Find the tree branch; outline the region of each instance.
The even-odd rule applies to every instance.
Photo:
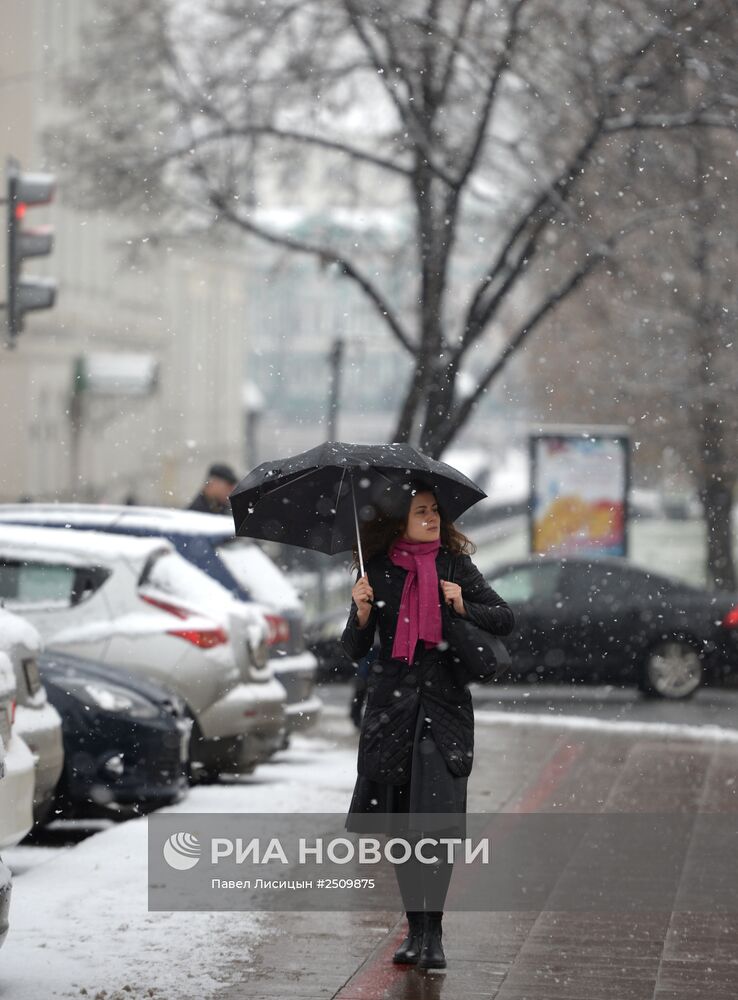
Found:
[[[397,78],[394,68],[385,64],[369,37],[361,20],[361,14],[355,9],[354,0],[342,0],[354,31],[359,38],[397,111],[400,120],[412,134],[412,140],[418,150],[422,152],[428,166],[446,185],[452,187],[455,182],[453,175],[437,163],[434,153],[417,114],[410,102],[403,104],[399,97],[396,89],[391,83],[390,77]],[[408,92],[409,99],[414,100],[408,81],[399,76]]]
[[[669,130],[688,127],[700,127],[734,129],[738,126],[738,121],[733,117],[708,112],[698,109],[694,109],[675,114],[656,114],[648,115],[624,114],[605,120],[603,130],[608,134],[629,130],[665,129]]]
[[[312,145],[343,154],[351,158],[374,165],[380,168],[400,175],[406,178],[410,176],[410,170],[398,164],[341,142],[292,130],[287,130],[267,125],[250,125],[248,126],[226,126],[216,131],[194,137],[186,144],[174,148],[157,158],[149,161],[152,166],[158,167],[174,159],[190,155],[193,148],[200,147],[227,139],[256,137],[262,135],[267,135],[278,139]]]
[[[565,198],[600,136],[601,121],[597,120],[596,124],[578,150],[574,158],[552,183],[545,188],[516,224],[497,258],[480,282],[466,314],[461,343],[454,353],[454,359],[457,364],[463,355],[482,333],[492,314],[519,274],[525,262],[531,258],[539,235],[550,219],[550,212],[556,202]],[[529,226],[530,230],[521,247],[516,247]],[[494,281],[499,278],[499,285],[488,295]]]
[[[676,128],[698,123],[694,119],[695,111],[675,115],[647,116],[625,115],[608,119],[601,114],[594,117],[593,126],[571,162],[539,196],[519,220],[494,263],[482,279],[467,310],[461,341],[453,356],[457,364],[463,355],[478,338],[526,263],[537,250],[536,240],[548,221],[551,211],[565,200],[595,146],[605,133],[612,134],[627,128],[647,127]],[[632,49],[620,67],[618,75],[619,82],[629,75],[637,64],[670,29],[660,24],[650,32],[637,48]],[[707,122],[702,111],[703,117],[701,124],[730,126],[724,121]],[[521,248],[516,246],[531,223],[532,227]],[[681,19],[675,15],[671,28]],[[700,6],[703,0],[696,0],[696,6]],[[497,288],[491,288],[497,278]]]
[[[444,102],[453,74],[455,62],[464,38],[464,34],[470,12],[476,0],[465,0],[464,4],[459,17],[456,30],[453,35],[445,65],[441,71],[437,93],[439,104]]]
[[[555,290],[540,305],[521,326],[505,347],[494,363],[487,370],[479,381],[476,390],[450,413],[447,429],[441,439],[440,452],[444,449],[453,437],[458,429],[469,417],[476,403],[518,348],[548,314],[580,285],[593,269],[609,256],[609,247],[604,247],[599,251],[591,255],[586,263],[574,272]]]
[[[211,191],[210,200],[214,207],[230,221],[246,231],[269,243],[291,250],[316,257],[324,264],[332,263],[339,267],[342,273],[353,280],[371,302],[398,341],[407,352],[414,356],[416,348],[386,299],[371,281],[358,268],[354,263],[340,253],[331,248],[314,245],[285,234],[272,231],[232,210],[223,197]]]
[[[472,144],[461,172],[456,181],[456,188],[459,193],[476,165],[485,138],[490,117],[500,81],[504,72],[509,66],[512,53],[519,34],[519,19],[523,8],[529,0],[517,0],[510,14],[510,19],[502,51],[494,71],[490,79],[475,135]]]

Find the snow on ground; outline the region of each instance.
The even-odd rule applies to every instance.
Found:
[[[544,727],[566,730],[587,730],[601,733],[630,734],[646,737],[651,736],[665,739],[733,743],[738,743],[738,730],[714,724],[694,724],[653,721],[593,718],[557,713],[548,715],[538,712],[520,712],[479,709],[474,712],[476,722],[497,725]]]
[[[249,942],[256,942],[278,915],[267,913],[148,913],[147,908],[147,820],[143,818],[110,827],[71,848],[54,850],[23,847],[5,852],[4,861],[20,873],[15,877],[10,916],[11,928],[0,958],[0,997],[15,1000],[49,1000],[85,996],[102,1000],[138,1000],[142,998],[206,998],[215,996],[223,984],[218,974],[236,954],[247,959]],[[217,785],[197,787],[172,812],[276,812],[281,811],[346,812],[356,773],[356,752],[347,739],[339,745],[327,739],[294,736],[291,747],[249,776]],[[346,737],[352,732],[348,720],[344,724]]]
[[[226,779],[218,785],[198,787],[192,790],[188,798],[168,811],[191,812],[205,812],[209,810],[227,812],[346,812],[356,778],[356,750],[339,749],[328,739],[293,736],[290,750],[275,756],[272,762],[261,766],[250,776],[238,779]],[[348,732],[351,725],[347,720],[346,727]]]

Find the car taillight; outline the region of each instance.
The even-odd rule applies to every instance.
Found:
[[[184,619],[191,616],[192,612],[182,608],[172,603],[143,594],[138,594],[141,600],[151,605],[167,612],[181,619]]]
[[[11,726],[15,725],[16,707],[16,701],[12,699],[11,704]]]
[[[216,627],[204,629],[183,629],[167,630],[167,634],[182,638],[196,646],[205,649],[214,647],[228,642],[228,635],[222,628]]]
[[[738,605],[729,611],[724,617],[722,621],[723,627],[732,628],[738,627]]]
[[[290,639],[290,628],[288,620],[280,616],[267,614],[265,616],[269,629],[267,640],[268,645],[274,645],[284,643],[288,643]]]

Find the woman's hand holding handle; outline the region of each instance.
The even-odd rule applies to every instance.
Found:
[[[357,621],[360,628],[363,628],[367,623],[370,615],[374,597],[372,588],[368,581],[368,577],[365,575],[358,579],[352,590],[352,598],[357,607]]]
[[[453,607],[456,612],[462,616],[466,616],[466,612],[463,600],[463,596],[461,586],[455,583],[441,579],[440,583],[443,593],[445,602]]]

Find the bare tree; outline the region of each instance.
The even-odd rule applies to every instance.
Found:
[[[610,215],[633,195],[632,177],[648,172],[657,184],[660,210],[651,213],[651,225],[639,229],[609,275],[604,271],[587,286],[586,294],[570,300],[541,332],[541,351],[546,363],[530,370],[536,394],[556,420],[588,419],[633,425],[636,444],[635,467],[651,486],[667,487],[666,450],[676,458],[703,502],[707,542],[705,577],[714,588],[736,589],[732,516],[738,463],[738,358],[735,351],[735,317],[738,310],[738,199],[735,194],[738,177],[734,138],[728,133],[686,128],[666,146],[658,136],[647,136],[622,151],[620,171],[609,171],[618,196],[606,206]],[[578,193],[590,205],[603,179],[591,171]],[[573,360],[557,353],[556,346],[565,334],[577,348]]]
[[[55,137],[85,196],[109,207],[112,199],[142,215],[151,234],[226,226],[333,266],[360,288],[411,363],[412,372],[392,437],[439,455],[473,414],[481,397],[537,328],[599,268],[609,268],[629,239],[661,209],[650,175],[637,183],[616,217],[580,195],[583,179],[595,171],[606,185],[642,135],[656,132],[662,145],[686,129],[732,129],[736,121],[735,17],[729,0],[630,0],[620,3],[537,0],[302,0],[214,0],[206,11],[186,0],[151,5],[150,0],[102,1],[72,93],[76,114]],[[389,209],[409,224],[378,250],[328,222],[335,205],[351,205],[356,197],[362,206]],[[285,202],[288,190],[313,203],[312,224],[279,225],[270,209]],[[505,331],[505,344],[497,356],[480,350],[491,327]],[[403,298],[391,295],[388,274],[400,271],[406,278]],[[458,393],[461,370],[475,379],[472,393]]]

